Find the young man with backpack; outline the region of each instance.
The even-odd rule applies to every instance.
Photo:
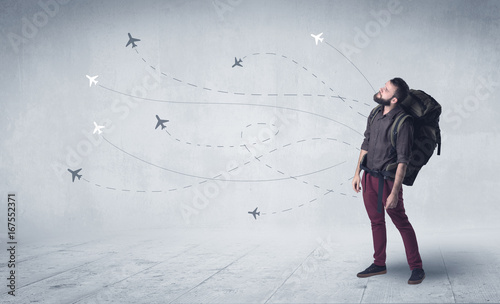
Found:
[[[367,123],[358,163],[352,183],[354,191],[358,192],[363,191],[364,204],[371,222],[374,250],[374,263],[365,270],[357,274],[358,277],[363,278],[386,273],[386,241],[385,210],[401,234],[404,244],[408,263],[412,272],[407,284],[420,284],[425,277],[415,232],[406,215],[403,200],[402,186],[412,155],[414,129],[412,116],[408,115],[400,105],[400,101],[405,100],[410,92],[409,87],[402,78],[394,78],[389,81],[372,97],[379,105],[371,113]],[[361,179],[360,175],[361,168],[365,171]],[[397,132],[397,140],[393,138]]]

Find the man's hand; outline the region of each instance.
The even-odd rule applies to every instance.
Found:
[[[407,167],[408,166],[404,163],[399,163],[396,171],[394,183],[390,194],[387,199],[385,209],[392,209],[397,207],[398,201],[398,195],[400,190],[402,186],[402,183],[406,173]]]
[[[353,188],[355,192],[359,193],[361,189],[360,180],[360,176],[361,175],[357,174],[353,177],[352,184]]]
[[[398,201],[398,195],[397,193],[395,194],[391,192],[391,193],[388,197],[386,203],[385,209],[393,209],[397,207]]]
[[[357,166],[352,182],[352,186],[355,192],[359,193],[361,191],[361,187],[360,182],[361,181],[360,176],[361,168],[360,170],[360,165],[363,158],[368,152],[365,150],[361,149],[358,161]]]

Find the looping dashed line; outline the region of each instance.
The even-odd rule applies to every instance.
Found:
[[[179,138],[174,136],[166,129],[165,132],[175,141],[183,143],[187,145],[191,145],[199,147],[208,148],[231,148],[244,147],[248,149],[245,144],[233,145],[210,144],[204,143],[196,143],[189,141],[183,140]],[[261,143],[264,143],[271,140],[273,138],[269,137],[262,140],[261,139]],[[254,124],[250,124],[245,127],[245,129],[248,129],[253,126],[255,125]],[[243,135],[246,130],[242,130],[240,136],[241,139],[243,139]],[[276,137],[279,133],[279,129],[274,133],[274,137]],[[257,123],[256,125],[268,125],[268,124],[269,123]],[[275,124],[269,124],[272,127],[275,129],[277,128]],[[255,146],[258,142],[254,142],[250,144]]]

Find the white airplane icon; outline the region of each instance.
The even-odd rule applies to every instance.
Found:
[[[132,37],[130,33],[128,33],[129,40],[128,41],[126,45],[127,48],[130,44],[132,44],[132,48],[136,47],[137,45],[134,43],[141,40],[140,39],[134,38]]]
[[[92,85],[92,84],[96,85],[98,81],[95,79],[99,76],[97,75],[92,77],[88,75],[85,76],[89,79],[89,87],[93,86]]]
[[[312,34],[311,35],[315,40],[316,45],[318,45],[318,41],[323,42],[323,39],[325,38],[319,38],[324,34],[322,33],[316,35]]]
[[[96,124],[98,123],[94,122],[95,129],[94,129],[93,133],[94,135],[97,131],[99,135],[100,134],[104,131],[100,130],[106,126],[100,126]]]

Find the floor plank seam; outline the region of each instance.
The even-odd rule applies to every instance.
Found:
[[[288,280],[304,263],[304,262],[308,260],[309,258],[321,245],[317,247],[303,260],[294,270],[282,283],[279,287],[274,290],[274,291],[271,295],[264,303],[267,304],[270,300],[278,291]]]
[[[447,277],[453,297],[454,304],[455,303],[457,303],[455,295],[451,281],[449,275],[444,258],[441,248],[439,246],[439,248],[443,263]]]
[[[200,245],[193,245],[195,246],[191,246],[185,250],[178,254],[168,258],[168,259],[158,262],[157,262],[150,266],[126,277],[122,279],[109,284],[104,285],[104,286],[96,291],[90,293],[80,297],[76,300],[72,301],[71,304],[74,304],[79,302],[92,296],[97,294],[103,290],[110,287],[115,285],[132,277],[139,274],[144,272],[161,264],[170,259],[175,258],[199,246]]]
[[[260,246],[256,246],[244,254],[224,267],[220,269],[216,272],[201,282],[195,286],[191,288],[176,298],[169,302],[169,304],[173,303],[182,297],[190,292],[203,284],[216,275],[222,271],[226,269],[233,264],[249,254],[251,252],[258,248]]]

